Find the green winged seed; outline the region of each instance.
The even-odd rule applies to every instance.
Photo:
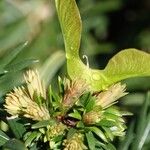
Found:
[[[111,59],[108,63],[104,70],[91,69],[82,62],[79,56],[79,51],[81,35],[82,24],[78,8],[75,0],[55,0],[56,4],[57,11],[65,43],[66,56],[67,60],[67,67],[68,75],[69,75],[71,79],[78,78],[85,80],[90,87],[90,90],[95,91],[100,91],[117,82],[127,78],[143,76],[150,76],[150,54],[134,49],[127,49],[120,52]]]

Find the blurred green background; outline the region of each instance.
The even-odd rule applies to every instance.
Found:
[[[7,91],[20,84],[22,79],[21,77],[23,72],[28,68],[36,67],[40,72],[41,76],[45,81],[47,86],[50,82],[55,86],[58,75],[63,76],[67,75],[66,72],[64,45],[62,36],[57,16],[55,9],[54,0],[1,0],[0,3],[0,100],[1,104],[4,100],[4,96]],[[90,67],[95,68],[104,68],[110,58],[120,50],[133,47],[150,53],[150,0],[77,0],[83,22],[83,26],[80,56],[88,55]],[[139,114],[139,110],[145,99],[145,94],[150,88],[150,77],[140,78],[129,79],[123,82],[127,83],[127,87],[130,94],[123,98],[120,104],[124,110],[129,110],[136,115],[130,119],[132,120],[138,116]],[[22,46],[24,42],[28,42],[26,46]],[[149,103],[148,108],[149,110]]]

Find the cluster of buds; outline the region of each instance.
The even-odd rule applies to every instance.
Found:
[[[34,93],[35,93],[39,96],[44,97],[42,98],[46,99],[46,89],[44,84],[40,79],[40,77],[38,71],[36,70],[34,71],[31,70],[27,71],[25,75],[24,76],[24,77],[27,87],[28,92],[31,98],[33,99]]]
[[[95,105],[96,105],[92,111],[88,112],[83,115],[83,119],[84,123],[89,124],[94,124],[99,122],[103,117],[103,113],[105,109],[116,103],[117,100],[122,97],[126,95],[127,94],[129,93],[125,92],[126,88],[125,87],[127,86],[123,85],[120,85],[122,84],[118,83],[116,84],[115,84],[111,86],[105,91],[103,91],[95,95],[96,100],[95,101]],[[97,109],[98,108],[100,109]]]
[[[65,133],[65,129],[67,128],[64,124],[60,123],[56,124],[52,126],[48,126],[47,129],[47,136],[49,140],[60,135],[63,135]]]
[[[17,116],[21,115],[25,117],[30,118],[34,120],[40,121],[41,120],[46,120],[50,119],[49,111],[47,109],[45,105],[38,105],[34,99],[34,95],[35,93],[40,97],[46,98],[46,92],[44,85],[40,80],[40,79],[39,75],[37,71],[28,71],[24,77],[26,82],[27,89],[24,87],[22,87],[14,88],[13,92],[7,94],[6,99],[6,104],[3,106],[5,107],[7,112],[13,116]]]
[[[82,134],[76,133],[73,135],[74,136],[69,139],[65,139],[63,143],[64,147],[65,147],[64,150],[84,150],[82,149],[86,150],[87,148],[83,143],[83,139],[84,139]]]

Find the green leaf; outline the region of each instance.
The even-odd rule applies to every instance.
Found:
[[[94,133],[102,139],[103,141],[108,142],[108,141],[105,135],[99,128],[95,127],[87,127],[87,129],[88,129]]]
[[[65,44],[66,55],[69,59],[74,57],[77,58],[78,58],[78,54],[80,43],[81,34],[81,30],[82,26],[80,16],[75,0],[55,0],[57,11],[60,23],[64,38]]]
[[[67,139],[68,139],[72,138],[75,133],[77,132],[77,130],[73,128],[70,128],[67,135]]]
[[[89,102],[92,96],[90,92],[83,94],[80,98],[79,103],[80,101],[80,105],[84,106],[82,107],[86,107],[86,106]]]
[[[5,69],[6,70],[9,72],[14,72],[24,69],[33,64],[38,62],[38,60],[34,59],[26,59],[28,60],[23,60],[19,62],[15,63],[13,63],[9,65],[6,66]]]
[[[14,88],[14,84],[16,86],[20,84],[22,80],[22,72],[21,71],[19,72],[14,72],[8,73],[4,75],[0,78],[0,86],[1,84],[0,89],[0,97],[1,97],[9,91],[13,89],[11,88]],[[1,103],[1,99],[0,101]]]
[[[59,91],[62,96],[64,96],[65,89],[65,85],[63,81],[59,75],[58,77],[58,81]]]
[[[132,150],[137,149],[137,150],[141,150],[147,137],[147,135],[150,131],[150,115],[146,114],[148,113],[149,106],[150,96],[150,92],[148,92],[146,98],[146,99],[141,110],[140,116],[139,118],[137,127],[136,132],[136,137],[133,142],[132,146]]]
[[[100,122],[95,125],[101,126],[110,127],[117,125],[116,124],[114,121],[115,120],[106,120],[105,118],[101,120],[100,121]]]
[[[108,143],[107,148],[107,150],[116,150],[116,148],[114,147],[115,146],[110,143]]]
[[[150,112],[149,115],[147,117],[147,121],[143,134],[141,138],[141,140],[139,144],[139,147],[142,148],[143,148],[144,144],[145,144],[148,137],[150,133]]]
[[[107,146],[106,143],[103,143],[99,141],[101,140],[96,140],[96,147],[99,148],[96,150],[100,150],[99,149],[102,150],[107,150]]]
[[[10,52],[9,51],[9,55],[8,53],[5,57],[2,57],[4,58],[0,60],[0,64],[7,65],[8,64],[15,59],[15,58],[24,48],[27,44],[27,42],[23,43],[21,43],[18,47]]]
[[[61,141],[62,141],[64,137],[63,133],[62,135],[59,135],[53,138],[53,140],[55,143],[59,142],[57,143],[61,143]]]
[[[12,139],[7,142],[5,143],[6,144],[2,147],[5,148],[12,150],[27,150],[27,149],[24,144],[25,143],[23,143],[20,141],[16,139]]]
[[[25,142],[26,147],[27,146],[30,146],[31,144],[34,140],[38,140],[42,133],[35,131],[31,132],[31,133],[27,138]]]
[[[7,120],[9,125],[9,126],[11,129],[16,138],[18,139],[22,138],[23,134],[27,131],[26,130],[24,126],[23,123],[19,122],[21,120],[17,119],[9,119]]]
[[[4,132],[0,130],[0,146],[4,145],[9,139],[9,138]]]
[[[49,90],[49,94],[48,92],[49,96],[48,107],[50,111],[51,112],[52,112],[56,109],[60,107],[61,103],[60,104],[61,100],[61,99],[57,93],[53,91],[51,86],[50,84]]]
[[[88,102],[85,108],[86,110],[86,112],[92,111],[95,105],[95,98],[93,97],[91,97]]]
[[[95,141],[95,138],[92,132],[88,132],[87,134],[86,132],[86,137],[88,144],[90,150],[94,150],[95,148],[95,143],[96,145]]]
[[[126,121],[122,120],[124,119],[120,117],[110,113],[104,112],[105,118],[106,120],[113,121],[117,123],[122,122],[124,123]]]
[[[44,120],[32,125],[32,129],[42,128],[47,126],[50,125],[50,126],[55,124],[56,122],[57,121],[50,119],[52,120]]]
[[[111,106],[113,107],[110,107],[106,109],[107,113],[113,114],[120,117],[122,116],[120,112],[117,107]]]
[[[96,141],[96,146],[99,148],[96,150],[100,150],[98,149],[103,150],[116,150],[116,148],[114,147],[115,146],[110,143],[106,144],[107,143],[101,143],[100,141]],[[119,150],[120,150],[120,149],[119,148]]]
[[[79,121],[76,126],[78,128],[84,128],[85,127],[83,122],[81,121]]]
[[[82,119],[81,115],[78,111],[74,109],[73,111],[75,112],[68,114],[68,116],[73,117],[73,118],[81,120]]]
[[[102,127],[106,133],[105,133],[108,139],[109,138],[112,142],[114,138],[114,135],[113,135],[111,130],[110,129],[106,127]]]

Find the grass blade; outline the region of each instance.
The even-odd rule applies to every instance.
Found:
[[[141,150],[144,143],[143,142],[145,141],[145,137],[147,137],[144,135],[148,133],[146,132],[149,132],[149,121],[147,125],[147,118],[148,118],[147,114],[149,106],[150,97],[150,93],[149,91],[146,97],[146,99],[143,105],[140,115],[137,127],[136,133],[136,137],[132,145],[132,150]],[[144,133],[145,131],[145,134]]]
[[[2,65],[6,65],[10,63],[12,60],[13,62],[13,58],[14,60],[18,54],[22,51],[27,44],[29,42],[24,42],[26,43],[21,43],[18,47],[10,52],[9,50],[9,54],[5,55],[5,57],[4,57],[0,60],[0,64]]]
[[[48,58],[40,69],[40,73],[41,77],[45,82],[45,83],[47,87],[54,76],[55,74],[58,70],[63,64],[65,60],[65,55],[63,51],[58,51],[56,52]]]

